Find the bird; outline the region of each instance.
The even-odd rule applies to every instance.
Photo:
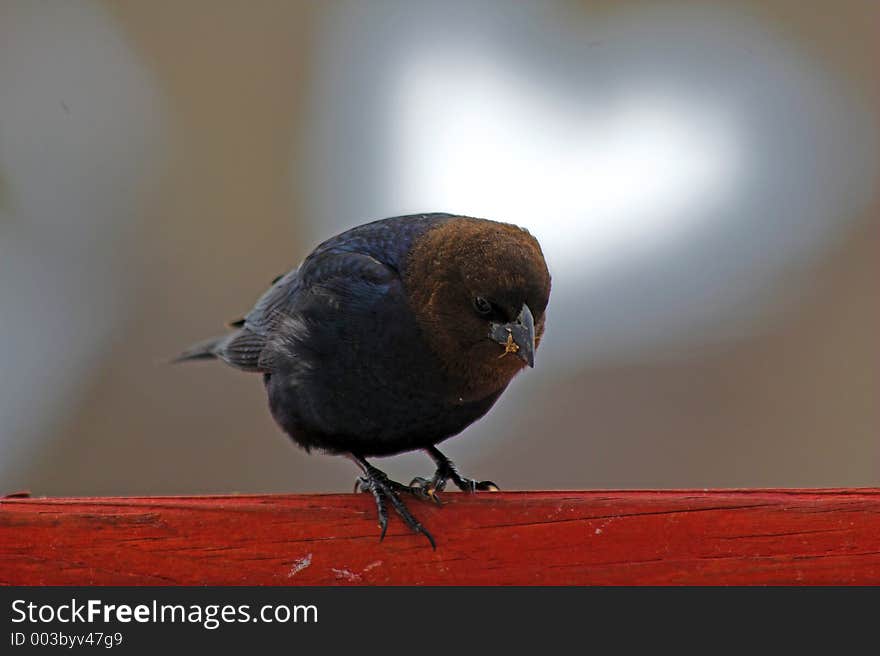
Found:
[[[436,445],[460,433],[490,410],[518,372],[535,364],[535,354],[543,336],[552,280],[539,242],[524,228],[504,222],[446,213],[430,213],[387,218],[357,226],[320,243],[299,266],[278,277],[244,317],[228,324],[233,331],[195,344],[175,358],[174,362],[217,359],[239,370],[262,374],[270,412],[279,427],[303,449],[348,457],[361,469],[354,491],[373,494],[382,541],[388,527],[388,504],[411,530],[425,536],[435,550],[436,539],[410,511],[400,494],[440,503],[440,495],[450,481],[464,492],[498,491],[496,483],[465,478]],[[432,478],[415,477],[408,486],[393,480],[366,459],[424,450],[437,466]]]

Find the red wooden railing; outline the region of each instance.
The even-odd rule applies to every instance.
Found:
[[[379,542],[373,500],[365,495],[325,495],[121,498],[0,498],[0,583],[34,585],[61,584],[161,585],[248,584],[290,585],[515,584],[521,585],[614,584],[880,584],[880,489],[768,490],[597,491],[485,493],[474,496],[448,493],[443,508],[409,499],[410,507],[437,539],[436,551],[392,516],[385,542]]]

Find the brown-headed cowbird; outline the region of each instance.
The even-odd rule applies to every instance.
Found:
[[[280,427],[301,447],[350,456],[363,472],[356,489],[374,494],[383,538],[387,527],[387,502],[408,526],[435,543],[428,531],[413,517],[397,494],[402,491],[439,502],[437,495],[450,480],[463,491],[498,489],[492,482],[467,480],[434,445],[456,434],[485,414],[524,365],[534,366],[535,350],[541,338],[550,290],[550,276],[538,241],[523,228],[493,221],[438,213],[390,218],[355,227],[320,244],[297,268],[278,278],[245,318],[232,323],[235,332],[200,343],[180,355],[177,360],[217,358],[239,369],[263,374],[271,412]],[[424,449],[438,466],[432,479],[417,478],[408,486],[392,481],[365,458]]]

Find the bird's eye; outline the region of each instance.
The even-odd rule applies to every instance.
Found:
[[[492,307],[491,303],[484,298],[479,296],[478,296],[473,299],[473,305],[475,309],[479,314],[484,315],[489,315],[492,311]]]

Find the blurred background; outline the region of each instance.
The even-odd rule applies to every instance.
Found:
[[[261,380],[212,362],[170,367],[163,361],[247,311],[276,275],[296,265],[320,240],[371,219],[416,212],[449,211],[519,223],[542,241],[555,284],[536,368],[518,377],[490,415],[444,446],[465,474],[495,480],[505,489],[880,485],[880,301],[878,297],[878,2],[849,0],[820,11],[795,0],[728,2],[414,2],[2,1],[0,14],[0,494],[28,488],[36,495],[350,491],[356,472],[347,459],[305,454],[280,432],[269,416]],[[433,470],[425,455],[412,454],[376,462],[402,481]]]

